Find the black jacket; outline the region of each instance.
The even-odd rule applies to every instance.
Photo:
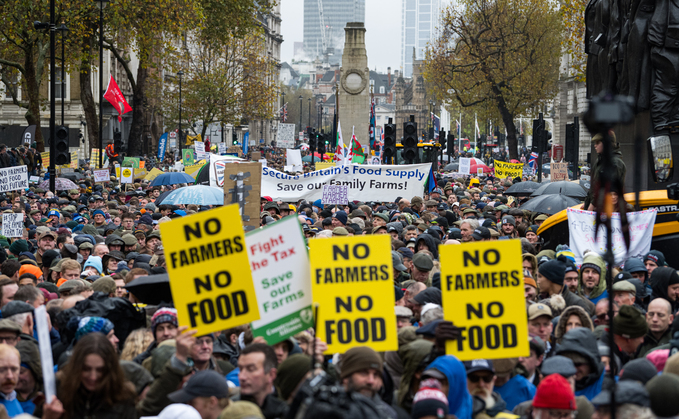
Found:
[[[576,353],[587,359],[590,365],[590,374],[576,382],[576,391],[582,390],[597,382],[604,370],[603,364],[601,363],[596,339],[591,330],[584,328],[576,328],[566,333],[562,338],[561,342],[556,348],[555,355],[562,355],[563,353],[572,352]]]
[[[673,300],[669,298],[668,291],[669,284],[671,277],[677,275],[677,271],[672,268],[666,267],[658,267],[653,272],[650,279],[652,291],[651,301],[657,298],[662,298],[666,300],[671,304],[673,314],[679,309],[679,302]]]
[[[288,409],[288,405],[283,401],[279,399],[272,394],[269,394],[264,400],[264,402],[260,408],[265,419],[278,419],[285,418],[287,414]],[[248,401],[257,404],[256,401],[248,396],[241,395],[239,400]]]
[[[568,287],[564,286],[561,294],[564,299],[566,303],[566,307],[574,306],[578,306],[584,309],[589,315],[591,317],[595,314],[594,309],[594,305],[590,302],[579,296],[569,291]]]

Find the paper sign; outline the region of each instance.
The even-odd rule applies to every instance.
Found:
[[[45,399],[49,404],[56,395],[56,384],[53,360],[52,348],[51,348],[47,315],[45,306],[41,305],[35,309],[34,316],[36,327],[43,378]]]
[[[295,124],[288,124],[278,123],[278,130],[276,142],[276,147],[289,149],[295,147]]]
[[[106,182],[110,180],[110,173],[108,169],[102,169],[98,170],[93,170],[95,183],[98,182]]]
[[[118,179],[120,179],[120,165],[117,163],[114,164],[114,166],[117,180]]]
[[[29,179],[29,183],[39,183],[40,181],[41,180],[39,176],[30,176]]]
[[[92,150],[91,148],[90,159],[90,166],[96,168],[100,167],[99,166],[99,161],[100,149],[97,149],[93,148]],[[102,162],[106,160],[106,156],[104,154],[104,159]]]
[[[528,356],[529,352],[526,307],[524,291],[521,242],[517,240],[466,243],[462,246],[450,245],[439,246],[441,265],[441,279],[444,319],[451,321],[460,329],[460,339],[446,342],[446,354],[455,356],[460,360],[513,358]]]
[[[311,266],[311,282],[314,304],[318,304],[317,335],[328,344],[327,354],[342,353],[355,346],[368,346],[378,352],[398,350],[398,340],[396,323],[391,248],[391,238],[387,235],[334,237],[330,239],[313,239],[309,241]]]
[[[303,164],[302,160],[301,151],[297,149],[298,150],[292,149],[288,149],[286,152],[286,166],[293,166],[293,171],[299,171],[303,170]]]
[[[507,178],[513,179],[517,177],[521,177],[523,173],[523,163],[509,163],[501,161],[494,160],[494,173],[495,177],[502,179]]]
[[[184,166],[188,166],[193,165],[195,161],[194,156],[194,151],[191,149],[184,149],[182,152],[182,158]]]
[[[230,205],[219,208],[176,219],[159,225],[163,241],[174,304],[178,313],[179,326],[187,326],[198,331],[198,336],[204,335],[259,320],[260,316],[250,267],[242,223],[238,205]]]
[[[40,154],[42,163],[42,167],[44,168],[48,168],[50,165],[50,153],[48,152],[43,152],[41,153]]]
[[[652,239],[652,231],[656,222],[657,208],[642,211],[626,213],[629,225],[630,241],[630,250],[626,248],[621,230],[620,213],[613,213],[611,220],[613,230],[612,247],[616,265],[622,265],[627,258],[634,257],[643,258],[650,250]],[[586,250],[592,250],[603,256],[606,250],[606,238],[605,227],[602,225],[595,241],[595,230],[595,212],[568,208],[567,212],[570,247],[574,254],[575,261],[578,266],[583,263],[583,255]]]
[[[136,157],[125,157],[123,160],[122,166],[125,167],[132,167],[135,169],[139,169],[140,167],[140,158]]]
[[[550,165],[550,178],[552,182],[557,181],[561,181],[568,180],[568,163],[560,163],[552,162]]]
[[[121,183],[134,183],[134,168],[130,167],[123,167],[122,170]]]
[[[319,170],[335,167],[335,163],[333,162],[316,162],[315,164],[315,168],[317,171]]]
[[[323,205],[348,205],[348,185],[323,185],[323,192],[322,201]]]
[[[28,177],[28,172],[26,164],[21,166],[17,166],[0,169],[0,192],[4,192],[29,188]]]
[[[479,176],[483,175],[483,168],[479,167],[477,169],[477,175]]]
[[[17,237],[19,238],[23,237],[23,221],[24,213],[2,213],[2,234],[6,237],[13,238]]]
[[[471,165],[470,158],[459,158],[459,162],[458,169],[459,173],[466,174],[466,175],[470,174],[470,167]]]
[[[282,220],[264,228],[255,230],[245,235],[254,285],[261,318],[251,324],[253,336],[262,336],[270,346],[313,326],[313,319],[309,259],[305,241],[299,222],[295,217],[287,217]]]
[[[226,143],[218,143],[218,153],[219,155],[223,155],[226,154],[227,147]]]

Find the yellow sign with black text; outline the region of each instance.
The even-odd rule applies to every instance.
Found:
[[[396,319],[394,312],[395,299],[394,294],[391,248],[391,238],[386,235],[337,237],[329,239],[313,239],[309,241],[313,303],[318,304],[317,335],[329,345],[326,353],[343,353],[355,346],[369,346],[377,352],[398,350],[398,341]]]
[[[460,329],[460,339],[447,342],[446,353],[464,361],[476,359],[493,359],[529,356],[529,349],[526,308],[524,294],[521,242],[516,240],[466,243],[462,245],[447,245],[439,246],[441,265],[441,279],[444,319],[451,321]]]
[[[523,163],[510,163],[494,160],[494,167],[495,177],[502,179],[505,178],[514,178],[518,177],[520,178],[523,174]]]
[[[242,223],[238,205],[234,204],[165,222],[160,227],[174,304],[177,310],[179,325],[198,330],[199,336],[249,323],[260,318],[250,267]]]

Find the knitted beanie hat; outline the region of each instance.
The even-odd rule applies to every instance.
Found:
[[[547,278],[549,281],[558,285],[563,285],[567,261],[568,259],[563,255],[556,258],[558,259],[551,260],[540,265],[538,270],[540,274]]]
[[[434,379],[425,379],[420,383],[420,387],[413,400],[411,418],[416,419],[427,417],[446,418],[449,410],[449,406],[447,397],[442,391],[440,383]]]
[[[613,327],[616,334],[628,339],[636,338],[644,336],[648,330],[648,326],[645,318],[641,311],[632,306],[625,305],[620,308],[619,314],[613,319]]]
[[[541,381],[537,389],[533,402],[533,408],[577,410],[575,396],[570,384],[564,377],[559,374],[552,374]]]
[[[109,332],[114,329],[114,325],[110,320],[100,317],[81,317],[78,322],[78,327],[75,336],[74,340],[77,341],[84,336],[90,333],[97,332],[103,333],[104,335],[108,335]]]
[[[371,348],[362,346],[349,349],[342,357],[340,367],[341,365],[341,371],[340,378],[343,379],[352,375],[353,373],[368,369],[377,369],[381,375],[383,368],[383,362],[379,355]]]
[[[170,323],[177,327],[178,327],[177,310],[173,308],[163,307],[157,310],[153,315],[151,320],[151,324],[152,332],[155,338],[155,332],[156,328],[159,324],[166,323]]]

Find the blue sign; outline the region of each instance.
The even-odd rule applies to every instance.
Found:
[[[164,155],[166,151],[167,142],[168,138],[168,133],[164,133],[160,138],[159,140],[158,147],[158,157],[159,161],[164,159]]]
[[[243,137],[243,147],[242,145],[243,154],[247,154],[248,153],[249,143],[249,132],[246,132]]]
[[[264,139],[260,139],[259,142],[261,144],[265,143],[264,142]]]

